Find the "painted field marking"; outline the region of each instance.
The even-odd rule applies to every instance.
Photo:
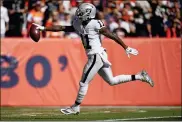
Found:
[[[167,118],[175,118],[182,117],[182,116],[163,116],[161,117],[149,117],[135,118],[130,118],[120,119],[116,119],[104,120],[105,121],[120,121],[133,120],[141,120],[150,119],[154,119]]]

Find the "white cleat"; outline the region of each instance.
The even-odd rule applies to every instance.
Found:
[[[77,115],[80,113],[80,106],[71,106],[71,107],[63,109],[60,109],[60,110],[63,114],[68,115],[72,114]]]
[[[141,76],[141,80],[144,82],[149,83],[152,88],[154,86],[154,82],[153,81],[146,71],[144,70],[143,70],[139,73]]]

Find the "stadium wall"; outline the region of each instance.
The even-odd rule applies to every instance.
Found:
[[[25,38],[6,38],[1,40],[1,105],[18,106],[65,106],[73,104],[76,97],[79,86],[79,82],[82,72],[82,70],[87,59],[81,43],[79,39],[70,40],[68,39],[43,39],[37,43]],[[125,74],[134,74],[143,69],[147,70],[155,82],[155,86],[152,88],[147,84],[142,82],[136,81],[131,82],[114,86],[110,86],[98,75],[94,78],[89,87],[88,93],[84,100],[82,105],[100,106],[104,105],[111,106],[134,106],[138,105],[153,106],[177,106],[181,105],[181,40],[178,38],[165,39],[165,38],[133,38],[124,40],[126,44],[139,50],[139,56],[133,56],[129,59],[122,48],[117,44],[111,40],[107,39],[103,40],[103,44],[107,51],[109,59],[112,64],[113,73],[114,75]]]

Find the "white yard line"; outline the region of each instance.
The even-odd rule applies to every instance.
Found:
[[[182,117],[182,116],[164,116],[160,117],[148,117],[136,118],[132,118],[118,119],[114,119],[102,120],[105,121],[120,121],[133,120],[140,120],[153,119],[167,118],[177,118]],[[99,120],[98,119],[98,121],[99,121]]]
[[[164,108],[164,109],[167,108],[172,108],[170,109],[177,108],[182,108],[182,106],[129,106],[120,105],[116,106],[81,106],[81,108],[87,108],[85,109],[95,108],[97,109],[98,107],[98,109],[102,108],[106,109],[104,108],[145,108],[143,109],[148,108],[161,108],[159,109]],[[70,107],[70,106],[65,105],[67,106],[45,106],[40,108],[63,108]],[[36,106],[32,108],[36,108],[36,107],[39,108],[39,107]]]
[[[90,108],[94,108],[98,109],[102,108],[106,109],[104,108],[124,108],[128,109],[129,108],[134,109],[132,108],[140,109],[145,108],[143,109],[148,109],[152,108],[157,109],[155,108],[164,109],[169,109],[178,108],[182,108],[182,106],[81,106],[81,108],[85,108],[89,109]]]

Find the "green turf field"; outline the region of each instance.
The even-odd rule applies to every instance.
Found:
[[[7,107],[1,107],[1,120],[49,120],[70,121],[80,121],[78,120],[86,121],[88,120],[93,121],[98,120],[96,121],[103,120],[112,120],[116,121],[131,120],[133,121],[138,120],[140,121],[145,120],[164,120],[162,121],[169,120],[175,120],[173,121],[181,120],[181,107],[130,107],[82,107],[81,112],[79,115],[65,115],[61,114],[59,110],[61,108],[57,107]]]

